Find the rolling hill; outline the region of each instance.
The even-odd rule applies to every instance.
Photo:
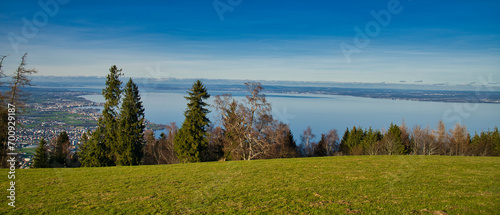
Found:
[[[399,156],[345,156],[335,157],[285,159],[200,163],[169,165],[95,168],[36,169],[16,170],[16,208],[9,207],[7,198],[1,198],[0,214],[32,214],[36,213],[55,214],[231,214],[341,214],[345,213],[372,214],[430,214],[434,213],[465,214],[494,214],[500,212],[500,158],[496,157]],[[8,170],[2,169],[1,185],[5,188],[10,181],[7,177]]]

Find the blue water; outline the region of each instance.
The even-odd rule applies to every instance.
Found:
[[[453,103],[427,102],[367,98],[344,96],[318,95],[268,94],[267,98],[272,105],[274,117],[279,120],[289,124],[296,140],[300,140],[300,136],[309,125],[317,137],[333,129],[337,129],[340,137],[347,127],[360,126],[364,128],[387,129],[392,122],[399,124],[404,120],[410,129],[417,125],[424,127],[428,126],[435,128],[439,120],[443,120],[449,130],[458,122],[465,124],[471,133],[490,130],[500,125],[500,104],[475,104]],[[183,113],[186,108],[185,91],[164,91],[162,92],[141,92],[143,103],[146,110],[146,118],[155,123],[168,124],[175,121],[180,128],[184,119]],[[102,102],[103,98],[99,95],[89,95],[84,97],[95,102]],[[213,108],[209,116],[212,122],[218,123],[217,114]],[[237,93],[235,98],[240,100],[244,99],[244,93]],[[213,95],[207,103],[213,103]],[[212,94],[223,94],[220,92],[212,92]]]

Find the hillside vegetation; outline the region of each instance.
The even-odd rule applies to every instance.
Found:
[[[95,168],[64,168],[16,170],[16,209],[7,206],[7,198],[1,198],[0,213],[25,214],[39,213],[54,214],[122,214],[168,214],[233,213],[246,214],[250,213],[331,214],[348,213],[371,214],[431,214],[437,210],[451,214],[497,214],[500,209],[500,158],[494,157],[404,156],[341,156],[336,157],[280,159],[245,161],[192,163],[184,164],[144,166],[126,166]],[[9,183],[6,169],[2,169],[0,182],[5,186]]]

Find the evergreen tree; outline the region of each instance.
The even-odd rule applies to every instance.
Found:
[[[351,131],[350,132],[347,128],[341,141],[340,147],[340,151],[345,155],[362,154],[363,152],[362,140],[364,139],[365,133],[361,127],[353,127]]]
[[[491,131],[491,136],[492,154],[490,155],[496,156],[500,156],[500,133],[498,127],[495,127],[494,131],[492,133]]]
[[[97,167],[110,166],[111,161],[109,157],[110,150],[104,144],[102,132],[99,127],[91,135],[89,139],[81,145],[80,151],[78,154],[80,158],[81,165],[85,167]]]
[[[208,143],[208,135],[207,128],[210,122],[207,116],[209,110],[205,107],[209,105],[203,101],[210,97],[205,87],[200,80],[196,80],[189,92],[189,96],[185,97],[188,102],[187,109],[184,113],[185,119],[174,140],[175,152],[181,163],[190,162],[200,162],[202,153],[206,150]]]
[[[405,121],[403,120],[402,124],[399,126],[401,133],[400,137],[404,148],[403,153],[405,154],[409,154],[413,151],[411,143],[412,142],[410,134],[409,129],[406,125]]]
[[[119,127],[118,144],[115,150],[117,158],[116,163],[119,165],[138,165],[140,162],[143,156],[142,148],[144,140],[143,138],[145,126],[144,125],[144,109],[142,105],[141,99],[137,85],[130,78],[124,90],[125,95],[123,99],[118,125]]]
[[[395,155],[404,154],[404,150],[405,150],[401,136],[402,133],[400,127],[392,123],[391,124],[386,134],[382,140],[382,143],[385,150],[386,154],[391,155]]]
[[[104,137],[102,140],[104,144],[103,149],[107,151],[107,158],[106,162],[110,165],[115,165],[116,156],[117,152],[116,151],[118,139],[118,111],[119,107],[118,106],[120,101],[122,90],[121,85],[122,83],[119,77],[122,76],[122,69],[118,69],[114,64],[110,69],[107,77],[106,84],[106,88],[101,91],[106,101],[104,105],[103,114],[103,119],[98,126],[101,127],[102,134]]]
[[[498,127],[494,127],[496,128],[492,131],[487,131],[489,132],[482,131],[480,135],[476,133],[472,139],[471,138],[470,148],[471,146],[472,155],[479,156],[500,156],[500,137]]]
[[[291,129],[288,129],[288,137],[286,143],[285,141],[285,146],[288,148],[289,154],[287,154],[287,157],[298,157],[299,153],[299,148],[298,148],[292,132]]]
[[[52,167],[65,167],[66,165],[66,158],[68,153],[69,141],[69,137],[66,131],[62,131],[58,136],[53,144],[53,149],[52,154],[50,157],[50,163]]]
[[[86,144],[89,140],[90,139],[89,135],[91,135],[91,131],[89,129],[88,131],[83,133],[80,139],[79,151],[81,151],[81,147]]]
[[[45,145],[47,142],[42,138],[39,143],[39,145],[35,152],[33,168],[46,168],[50,167],[49,162],[49,157]]]
[[[341,141],[339,148],[339,151],[343,153],[344,155],[348,155],[349,153],[349,148],[347,144],[350,134],[349,128],[347,126],[346,129],[342,138]]]
[[[327,155],[327,150],[326,135],[322,133],[320,141],[316,144],[314,146],[313,152],[313,156],[318,157],[328,156]]]
[[[380,153],[379,141],[382,140],[383,136],[379,130],[374,130],[370,127],[365,133],[364,138],[362,144],[364,153],[362,154],[369,155],[376,155]]]
[[[122,70],[113,65],[109,70],[109,73],[106,80],[106,88],[102,91],[105,101],[103,112],[103,116],[99,119],[97,128],[93,133],[89,141],[83,146],[79,156],[81,157],[81,162],[83,166],[93,167],[106,166],[111,166],[115,164],[116,156],[116,150],[118,139],[118,124],[117,120],[118,114],[118,107],[122,91],[121,86],[122,82],[118,79],[122,74]]]

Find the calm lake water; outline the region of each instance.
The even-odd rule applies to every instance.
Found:
[[[305,129],[310,125],[318,140],[321,134],[333,129],[338,129],[340,138],[347,127],[360,126],[364,128],[387,129],[392,122],[399,124],[404,120],[409,128],[413,128],[417,124],[423,127],[429,126],[434,129],[441,118],[449,130],[458,122],[465,124],[471,133],[490,130],[499,125],[500,119],[500,104],[441,103],[437,102],[424,102],[367,98],[344,96],[316,95],[272,94],[267,94],[267,98],[272,105],[274,116],[279,120],[289,124],[297,141]],[[143,104],[146,110],[146,118],[155,123],[168,124],[175,121],[180,128],[184,119],[183,113],[186,108],[185,91],[163,91],[161,92],[141,92]],[[104,102],[102,95],[88,95],[82,97],[95,102]],[[217,114],[212,107],[212,112],[209,116],[212,122],[217,122]],[[244,99],[244,93],[233,93],[234,97],[239,100]],[[212,96],[209,100],[210,105],[213,101],[213,96],[224,92],[211,92]]]

